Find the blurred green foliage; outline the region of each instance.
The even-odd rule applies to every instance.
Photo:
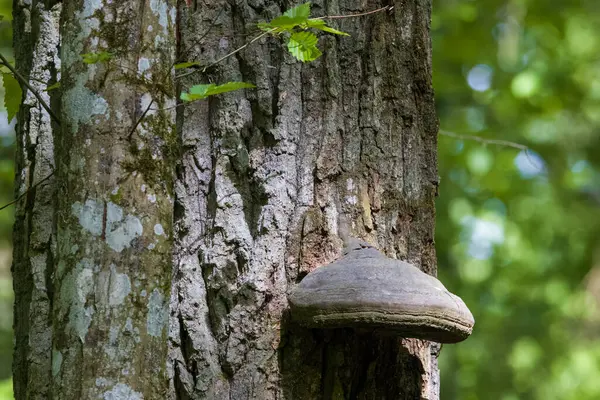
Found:
[[[12,282],[10,276],[10,263],[11,247],[10,247],[14,207],[0,211],[0,400],[8,400],[13,399],[12,390],[12,382],[10,378],[12,357],[12,311],[13,299]],[[1,105],[0,118],[0,206],[13,199],[14,162],[14,145],[15,141],[13,129],[7,120],[6,112],[3,101],[0,101]],[[12,61],[12,28],[11,24],[12,16],[12,0],[0,0],[0,38],[0,51]],[[0,90],[0,98],[4,98],[4,89],[3,86]],[[6,68],[2,68],[3,72],[7,72]]]
[[[435,0],[432,22],[435,88],[442,133],[439,139],[441,193],[437,205],[437,243],[440,279],[453,291],[462,296],[477,318],[473,336],[461,344],[442,348],[442,400],[595,400],[600,398],[600,318],[597,311],[600,298],[600,162],[600,20],[600,3],[596,0],[564,0],[558,5],[550,0]],[[8,278],[9,258],[1,255],[9,249],[13,209],[0,211],[0,294],[0,379],[8,379],[10,368],[12,292]],[[0,119],[0,204],[12,200],[14,137],[1,114]],[[0,51],[10,55],[10,0],[0,0],[0,14],[6,16],[0,26]],[[517,148],[457,139],[447,134],[511,141],[531,149],[527,152]],[[0,383],[0,400],[12,398],[10,379]]]
[[[0,206],[13,199],[14,161],[14,134],[6,119],[6,111],[4,107],[4,101],[0,101]],[[0,15],[2,18],[0,21],[0,51],[12,61],[12,33],[11,18],[12,1],[8,0],[0,0]],[[7,247],[10,240],[10,235],[12,231],[13,209],[0,212],[0,251],[3,247]],[[0,87],[0,98],[4,98],[4,87]],[[7,72],[7,68],[2,68],[2,72]],[[6,266],[0,265],[0,271]]]
[[[453,291],[462,296],[475,315],[476,323],[472,337],[458,345],[444,347],[441,358],[443,400],[514,400],[521,399],[600,400],[600,327],[597,309],[600,292],[600,196],[600,68],[600,3],[596,0],[566,0],[559,3],[548,0],[447,0],[435,1],[432,23],[435,89],[442,134],[439,139],[441,194],[437,203],[437,245],[440,279]],[[515,142],[530,148],[529,153],[517,148],[457,139],[446,135],[469,135]]]

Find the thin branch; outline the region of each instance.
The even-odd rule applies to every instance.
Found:
[[[542,168],[534,162],[530,154],[531,150],[528,146],[518,143],[510,141],[497,139],[489,139],[474,135],[470,135],[458,134],[450,131],[440,130],[439,133],[441,135],[453,138],[463,140],[468,140],[477,142],[488,145],[488,144],[506,147],[514,148],[520,150],[524,152],[529,162],[537,169],[542,170]]]
[[[389,5],[384,7],[366,12],[361,13],[344,15],[330,16],[326,16],[315,18],[316,19],[339,19],[350,18],[366,16],[384,11],[391,11],[395,8],[394,7]]]
[[[175,104],[175,105],[163,108],[153,109],[152,110],[152,111],[159,112],[169,111],[173,109],[175,109],[181,106],[187,106],[187,105],[202,101],[208,99],[205,97],[203,98],[193,100]]]
[[[128,138],[130,140],[133,134],[141,122],[145,117],[150,110],[150,109],[154,102],[154,98],[153,100],[152,98],[147,107],[142,114],[137,120],[136,122],[132,128],[129,133]]]
[[[259,40],[275,30],[276,29],[271,29],[264,32],[254,38],[242,46],[225,55],[219,59],[208,65],[202,69],[198,69],[193,71],[176,76],[175,79],[179,79],[190,75],[195,73],[200,72],[204,73],[208,69],[217,64],[228,58],[241,51],[253,43]]]
[[[61,122],[57,115],[51,109],[41,96],[29,83],[8,61],[0,52],[0,58],[1,64],[7,67],[11,72],[16,79],[29,90],[31,91],[38,100],[42,106],[49,114],[54,121],[60,126]]]
[[[475,141],[485,144],[500,145],[498,146],[510,147],[525,151],[530,151],[529,147],[518,143],[509,141],[496,139],[489,139],[478,136],[472,135],[465,135],[443,130],[440,130],[438,134],[458,139],[468,140]]]
[[[30,192],[35,189],[54,175],[54,171],[48,175],[38,182],[33,185],[27,189],[20,195],[14,200],[0,207],[0,211],[1,211],[18,202],[25,196]]]

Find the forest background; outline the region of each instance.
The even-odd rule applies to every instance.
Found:
[[[436,0],[432,18],[433,76],[440,127],[439,146],[440,195],[437,201],[436,243],[440,281],[466,301],[476,319],[474,334],[464,343],[443,348],[440,358],[443,400],[595,400],[600,398],[600,3],[596,0],[562,0],[559,8],[553,0]],[[12,399],[11,371],[12,325],[11,237],[14,208],[0,210],[0,400]],[[13,200],[14,160],[14,121],[8,121],[3,103],[0,107],[0,205]],[[0,52],[12,60],[11,0],[0,0]]]

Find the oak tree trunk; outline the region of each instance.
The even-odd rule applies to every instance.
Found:
[[[393,4],[394,10],[330,22],[352,37],[319,36],[324,56],[307,65],[293,59],[277,37],[263,38],[203,73],[191,74],[178,82],[177,92],[201,82],[251,81],[258,87],[177,107],[177,141],[172,138],[168,112],[154,111],[134,126],[151,100],[155,111],[169,108],[172,38],[177,37],[177,59],[212,63],[256,36],[256,22],[272,19],[293,5],[286,1],[242,0],[177,2],[176,35],[171,33],[172,3],[164,1],[65,1],[61,3],[16,0],[15,19],[18,69],[32,80],[53,83],[61,70],[62,98],[50,91],[42,95],[60,111],[63,122],[59,128],[29,93],[19,116],[17,192],[21,193],[56,169],[57,173],[18,202],[15,229],[15,398],[214,399],[439,399],[438,344],[341,329],[328,331],[303,329],[289,320],[287,294],[308,272],[339,257],[344,233],[365,239],[390,256],[408,261],[435,275],[434,200],[437,189],[437,127],[431,82],[430,1],[320,0],[312,2],[315,16],[356,14]],[[106,45],[117,57],[108,64],[83,65],[76,56]],[[171,194],[171,172],[176,163],[175,183]],[[167,27],[161,24],[162,9],[167,11]],[[170,292],[170,316],[164,316]]]
[[[238,79],[255,83],[258,89],[187,106],[178,118],[184,152],[177,180],[175,278],[171,303],[171,350],[175,398],[240,399],[437,399],[436,350],[427,342],[357,334],[343,330],[331,332],[303,330],[288,322],[286,294],[308,272],[337,258],[341,251],[339,219],[351,220],[351,233],[374,244],[390,256],[410,261],[430,273],[436,273],[434,242],[434,199],[437,185],[436,152],[437,123],[433,101],[429,31],[430,3],[416,1],[396,1],[393,12],[340,20],[338,27],[351,34],[351,38],[321,37],[324,56],[307,66],[295,61],[276,38],[265,39],[213,68],[207,76],[191,76],[182,87],[208,79],[219,83]],[[282,2],[237,1],[226,6],[218,2],[197,2],[197,9],[180,8],[180,59],[215,60],[245,43],[255,32],[254,23],[278,16],[289,4]],[[312,10],[318,15],[340,15],[363,12],[385,6],[381,1],[338,1],[314,1]]]

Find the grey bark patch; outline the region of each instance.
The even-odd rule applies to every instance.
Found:
[[[93,306],[86,306],[88,296],[93,293],[94,285],[94,266],[92,261],[88,259],[83,259],[75,265],[77,266],[63,278],[59,300],[64,305],[63,310],[69,310],[67,325],[77,336],[84,343],[94,312]]]
[[[63,359],[62,354],[60,351],[54,350],[52,352],[52,376],[55,377],[60,373],[60,371],[62,364]]]
[[[79,202],[74,202],[71,208],[73,215],[77,217],[82,228],[88,232],[95,236],[100,236],[102,232],[104,205],[103,203],[89,199],[83,205]]]
[[[77,217],[82,228],[94,236],[100,236],[103,232],[105,228],[106,242],[114,251],[120,252],[131,246],[132,241],[143,234],[143,227],[139,218],[129,214],[125,216],[122,208],[111,202],[106,203],[96,200],[89,199],[83,204],[77,202],[73,203],[71,210],[73,215]]]
[[[131,290],[131,284],[129,276],[127,274],[117,273],[115,264],[110,266],[111,272],[110,279],[110,283],[109,306],[117,306],[123,303],[126,297],[130,294]]]
[[[164,297],[156,287],[151,293],[148,299],[147,312],[147,321],[146,325],[148,335],[155,337],[160,337],[162,336],[168,320],[168,308]]]
[[[144,398],[142,394],[133,390],[132,388],[127,385],[122,383],[117,383],[110,391],[104,392],[103,397],[102,395],[103,400],[143,400]]]
[[[122,208],[111,202],[107,203],[106,236],[106,243],[115,251],[120,252],[131,246],[133,240],[143,234],[143,227],[140,219],[133,215],[128,214],[124,217]]]
[[[84,125],[91,122],[93,116],[100,115],[107,119],[110,117],[106,100],[89,90],[85,85],[88,79],[84,76],[80,76],[77,80],[76,85],[72,88],[68,90],[63,94],[64,104],[69,106],[67,110],[71,116],[72,129],[74,133],[79,129],[79,125]]]

